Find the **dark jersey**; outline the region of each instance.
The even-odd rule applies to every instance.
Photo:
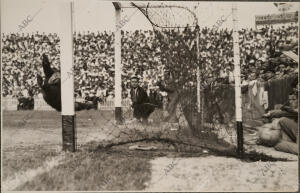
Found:
[[[47,56],[43,54],[43,66],[44,72],[46,77],[44,81],[40,75],[37,75],[37,79],[38,83],[41,88],[43,96],[44,99],[47,104],[58,111],[61,111],[61,82],[60,73],[56,71],[55,71],[50,67],[50,63]],[[97,107],[97,103],[90,104],[88,103],[83,103],[75,102],[75,110],[77,111],[81,110],[96,109]]]
[[[58,111],[61,111],[61,85],[60,81],[59,81],[54,84],[49,84],[49,79],[52,77],[45,79],[44,83],[41,88],[42,88],[42,92],[45,102]]]

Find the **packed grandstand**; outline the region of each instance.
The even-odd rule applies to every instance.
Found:
[[[175,29],[167,32],[168,36],[173,43],[172,52],[168,57],[178,57],[182,59],[177,64],[167,64],[165,59],[166,55],[162,51],[159,38],[164,38],[149,30],[122,31],[122,74],[123,98],[129,97],[130,78],[134,73],[142,77],[141,84],[150,92],[157,89],[156,84],[163,76],[163,71],[168,68],[178,68],[182,72],[196,73],[195,69],[184,69],[184,64],[193,57],[180,57],[180,54],[187,50],[194,51],[196,46],[194,42],[196,29],[187,28],[183,30]],[[49,56],[52,66],[59,70],[60,66],[59,49],[59,38],[57,34],[48,34],[36,32],[31,34],[20,34],[12,33],[2,34],[3,50],[2,48],[3,97],[15,98],[26,97],[35,97],[41,95],[37,82],[37,74],[42,74],[41,56],[44,52]],[[291,25],[287,27],[274,28],[270,26],[258,30],[252,29],[243,29],[239,31],[242,81],[243,86],[252,80],[266,81],[281,78],[298,73],[298,65],[294,60],[284,55],[283,51],[298,53],[298,26]],[[100,101],[114,98],[114,32],[88,32],[75,32],[74,37],[75,50],[74,55],[74,65],[75,93],[77,98],[98,97]],[[217,30],[200,26],[200,60],[206,63],[205,73],[209,76],[217,78],[218,83],[229,84],[233,82],[233,51],[232,30],[224,29]]]

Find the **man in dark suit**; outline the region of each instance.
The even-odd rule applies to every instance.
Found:
[[[45,80],[43,80],[41,76],[38,74],[37,76],[37,80],[38,84],[42,91],[43,97],[46,103],[58,111],[61,111],[61,83],[60,72],[57,70],[51,68],[50,63],[48,58],[44,53],[42,56],[42,60],[43,70],[45,74]],[[85,103],[75,102],[75,110],[78,111],[82,110],[95,109],[97,108],[97,104],[93,104]]]
[[[133,76],[131,79],[131,88],[130,92],[132,104],[133,112],[133,116],[138,120],[144,122],[142,123],[147,123],[148,119],[148,118],[155,108],[155,106],[149,103],[149,98],[146,92],[143,88],[139,86],[139,79],[137,76]]]

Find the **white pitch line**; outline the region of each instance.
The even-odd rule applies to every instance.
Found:
[[[19,186],[27,182],[28,181],[30,181],[35,177],[45,172],[49,172],[51,169],[60,164],[60,163],[64,157],[64,154],[62,154],[57,156],[52,158],[52,159],[47,161],[41,166],[35,169],[30,169],[26,171],[18,173],[13,177],[10,178],[3,182],[3,189],[7,191],[12,191]]]

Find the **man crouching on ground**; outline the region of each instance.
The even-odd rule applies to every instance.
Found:
[[[143,88],[139,86],[139,79],[137,76],[133,76],[132,78],[131,76],[131,87],[130,94],[132,103],[133,113],[133,117],[139,121],[140,121],[143,123],[148,123],[148,118],[153,111],[154,111],[155,107],[149,103],[150,101],[148,96],[146,92]]]

